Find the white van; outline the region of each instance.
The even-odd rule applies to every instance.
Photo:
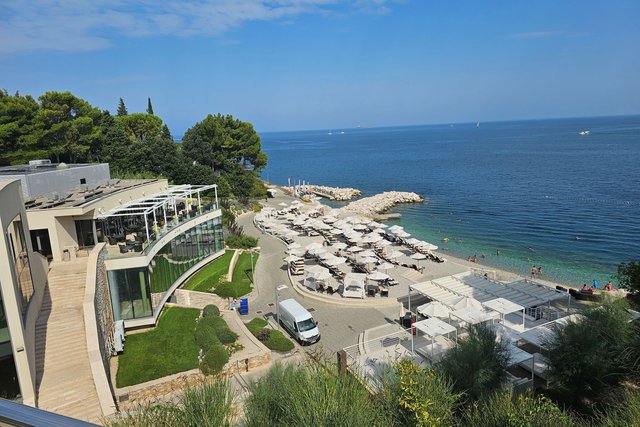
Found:
[[[279,322],[301,345],[312,344],[320,340],[320,335],[317,323],[310,313],[300,304],[294,299],[288,299],[280,302],[278,308]]]

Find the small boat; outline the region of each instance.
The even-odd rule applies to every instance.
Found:
[[[329,133],[328,131],[328,135],[332,135],[334,134],[330,131]]]
[[[589,130],[585,130],[578,133],[581,134],[579,135],[586,136],[590,134],[590,131]]]
[[[477,128],[481,127],[480,126],[480,122],[477,122],[476,125]]]

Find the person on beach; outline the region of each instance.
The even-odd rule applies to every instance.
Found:
[[[543,272],[543,268],[542,266],[538,266],[537,272],[538,276],[540,276],[541,277]]]
[[[496,256],[500,256],[500,252],[499,249],[496,249]]]
[[[588,284],[584,283],[581,289],[581,291],[585,292],[590,291],[590,288],[586,285]]]
[[[531,276],[532,278],[536,275],[538,270],[537,269],[535,265],[533,265],[531,269]]]
[[[607,281],[606,285],[605,286],[605,290],[610,291],[614,290],[613,289],[613,286],[611,282],[612,281]]]
[[[592,286],[592,288],[597,289],[598,289],[599,285],[599,282],[595,279],[593,279]]]

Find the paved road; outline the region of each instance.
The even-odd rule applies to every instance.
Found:
[[[281,284],[286,284],[289,288],[280,292],[280,300],[288,298],[295,298],[306,308],[311,310],[314,317],[319,323],[322,338],[320,343],[304,349],[321,349],[327,357],[333,357],[337,351],[347,346],[357,344],[358,335],[366,329],[392,322],[398,317],[398,306],[375,308],[363,308],[338,305],[309,298],[299,294],[292,288],[286,269],[286,265],[284,261],[286,245],[274,237],[262,234],[253,224],[253,214],[245,214],[237,219],[238,224],[242,226],[246,234],[259,238],[259,243],[261,255],[255,267],[255,274],[256,278],[255,289],[249,296],[249,318],[260,316],[273,321],[275,310],[275,288]],[[270,199],[270,205],[282,200]]]

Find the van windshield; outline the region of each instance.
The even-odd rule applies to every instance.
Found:
[[[316,325],[312,317],[303,321],[298,322],[298,329],[300,332],[304,332],[312,329],[316,327]]]

